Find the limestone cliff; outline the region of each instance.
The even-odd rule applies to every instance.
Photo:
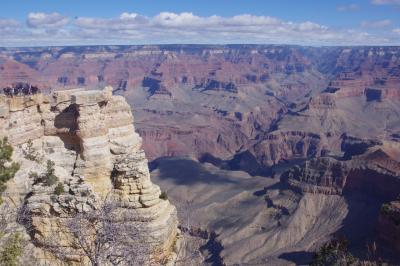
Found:
[[[13,192],[14,201],[23,203],[28,211],[31,226],[29,230],[33,242],[38,246],[47,246],[48,238],[54,237],[53,232],[63,232],[63,223],[77,213],[82,213],[95,209],[106,200],[111,200],[115,206],[115,216],[123,213],[135,218],[123,222],[137,225],[140,242],[134,244],[138,247],[142,244],[149,253],[158,250],[157,258],[152,254],[148,254],[149,260],[157,263],[174,260],[174,248],[178,234],[176,208],[166,199],[160,199],[161,189],[151,182],[145,154],[141,148],[142,140],[135,131],[130,107],[122,96],[112,96],[112,88],[108,87],[101,91],[84,91],[79,89],[55,92],[50,96],[40,94],[17,97],[2,97],[0,103],[0,134],[7,137],[16,148],[15,159],[21,162],[22,166],[15,179],[9,187]],[[55,173],[64,188],[62,193],[54,193],[55,185],[47,186],[29,177],[30,171],[43,172],[47,159],[55,162]],[[32,142],[37,158],[36,162],[27,160],[22,156],[28,142]],[[51,256],[51,252],[44,252],[43,265]],[[81,258],[68,258],[78,263],[82,262]]]

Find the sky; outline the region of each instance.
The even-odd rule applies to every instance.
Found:
[[[290,44],[320,46],[335,45],[400,45],[400,0],[242,0],[0,0],[0,47],[21,46],[88,45],[119,44],[238,44],[243,43],[266,44]]]

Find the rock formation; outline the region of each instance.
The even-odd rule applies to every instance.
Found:
[[[257,158],[261,158],[261,164],[270,166],[291,158],[305,158],[319,156],[321,153],[322,148],[321,137],[317,134],[309,132],[297,131],[276,131],[265,136],[263,140],[252,147],[252,149]]]
[[[176,209],[165,199],[160,199],[161,189],[151,182],[146,158],[141,146],[142,140],[135,131],[130,107],[122,96],[112,96],[112,88],[108,87],[101,91],[84,91],[79,89],[55,92],[50,96],[40,94],[27,96],[1,98],[0,111],[1,135],[7,137],[17,149],[16,153],[25,149],[28,142],[32,142],[36,150],[38,158],[37,162],[24,163],[19,175],[25,180],[18,181],[24,190],[20,197],[25,197],[25,206],[28,211],[31,226],[29,230],[33,242],[39,247],[47,247],[54,236],[54,232],[65,232],[65,224],[74,215],[98,209],[103,202],[109,201],[114,204],[115,217],[121,214],[131,218],[123,222],[137,226],[138,240],[135,244],[139,251],[141,246],[150,254],[140,254],[148,257],[148,261],[173,261],[178,234]],[[55,173],[63,187],[63,192],[55,194],[55,185],[50,186],[29,178],[29,171],[43,172],[44,165],[47,160],[55,162]],[[50,245],[68,245],[68,236]],[[43,264],[52,257],[51,252],[44,252]],[[78,263],[82,258],[68,258]],[[20,161],[27,161],[20,155]]]
[[[364,154],[353,156],[351,160],[340,160],[329,157],[324,157],[308,160],[302,165],[296,165],[283,174],[283,179],[291,186],[304,192],[308,192],[330,194],[338,194],[360,192],[364,194],[374,195],[387,201],[395,199],[400,193],[400,162],[395,158],[386,153],[383,146],[368,149]]]

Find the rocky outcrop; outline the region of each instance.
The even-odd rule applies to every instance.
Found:
[[[310,158],[320,155],[322,148],[321,137],[317,134],[309,132],[297,131],[276,131],[265,136],[263,141],[255,145],[252,149],[257,158],[261,158],[260,163],[267,166],[273,165],[285,160],[296,158]]]
[[[308,108],[317,109],[335,109],[336,107],[336,103],[335,98],[333,95],[329,94],[321,94],[311,99],[308,105]]]
[[[283,175],[284,180],[291,186],[304,192],[331,194],[341,194],[350,170],[347,164],[331,158],[321,158],[307,161],[301,166],[296,165]]]
[[[196,85],[194,89],[199,89],[203,91],[213,90],[218,91],[222,90],[223,91],[234,93],[236,93],[238,92],[237,88],[235,84],[231,82],[226,82],[228,83],[218,81],[213,79],[208,79],[207,82],[200,84]]]
[[[365,194],[372,195],[387,200],[392,200],[396,198],[400,190],[400,162],[390,156],[381,149],[371,149],[363,155],[355,156],[350,160],[340,160],[328,157],[315,158],[307,161],[302,165],[296,165],[282,175],[284,181],[294,188],[304,192],[308,192],[330,194],[342,194],[358,192]]]
[[[30,169],[22,168],[20,172],[25,173],[25,181],[28,185],[25,192],[26,198],[25,205],[29,212],[30,226],[29,230],[33,241],[39,248],[48,246],[49,238],[54,238],[54,232],[65,232],[65,224],[75,214],[97,209],[105,201],[111,201],[116,206],[113,210],[117,216],[121,213],[133,218],[125,222],[134,224],[139,229],[137,247],[144,246],[149,254],[141,254],[149,257],[149,262],[174,260],[174,247],[178,235],[176,209],[165,199],[160,199],[161,189],[151,182],[146,158],[141,146],[142,142],[133,125],[133,118],[130,107],[122,96],[112,96],[112,88],[108,87],[102,91],[92,91],[72,90],[54,92],[51,97],[41,94],[1,99],[1,134],[8,137],[12,144],[23,149],[28,141],[32,141],[41,157],[37,162],[32,162]],[[29,180],[28,173],[33,170],[41,172],[47,159],[55,162],[55,173],[64,188],[63,192],[55,194],[55,185],[47,186],[36,180]],[[59,240],[59,245],[68,245],[68,236]],[[44,263],[51,258],[51,253],[44,257]],[[79,258],[67,258],[79,263]],[[152,254],[157,249],[157,258]]]

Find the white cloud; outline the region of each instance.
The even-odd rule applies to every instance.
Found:
[[[5,45],[62,45],[85,44],[119,44],[168,43],[278,43],[312,45],[338,45],[399,44],[399,36],[393,31],[387,30],[391,35],[387,36],[381,32],[372,34],[367,29],[388,26],[392,23],[388,20],[371,22],[363,22],[364,30],[336,29],[310,21],[296,22],[287,21],[268,16],[257,16],[249,14],[244,14],[228,17],[216,16],[201,16],[188,12],[179,13],[163,12],[151,17],[145,16],[135,13],[124,12],[118,16],[110,18],[82,17],[71,19],[57,13],[29,13],[26,26],[22,25],[13,20],[0,20],[0,31],[3,35],[0,39],[0,46]],[[14,29],[4,33],[5,24]]]
[[[12,19],[4,19],[0,18],[0,28],[4,28],[8,27],[12,28],[13,27],[17,27],[21,24],[17,21]]]
[[[282,23],[279,19],[267,16],[256,16],[248,14],[242,14],[244,15],[240,15],[234,16],[230,18],[226,18],[222,21],[224,25],[228,25],[235,26],[233,25],[240,26],[276,26]]]
[[[337,11],[342,12],[353,12],[358,11],[360,10],[360,6],[356,4],[350,4],[346,5],[341,5],[337,7]]]
[[[299,24],[298,27],[300,31],[327,31],[328,29],[328,27],[324,26],[308,21]]]
[[[393,33],[400,34],[400,28],[396,28],[392,30]]]
[[[371,3],[375,5],[400,5],[400,0],[372,0]]]
[[[123,13],[117,18],[106,19],[86,18],[78,18],[75,22],[81,35],[90,38],[96,38],[104,36],[113,36],[123,38],[126,40],[145,39],[149,42],[164,43],[170,42],[175,43],[181,43],[185,42],[194,43],[230,43],[235,42],[258,43],[281,43],[300,44],[365,44],[373,41],[373,37],[362,32],[352,32],[351,43],[348,37],[347,32],[335,30],[323,25],[309,21],[297,23],[282,20],[268,16],[257,16],[249,14],[245,14],[228,17],[215,16],[201,17],[188,12],[181,13],[163,12],[153,17],[145,17],[135,14]],[[132,20],[129,21],[123,21],[128,18]]]
[[[15,20],[11,19],[1,19],[0,17],[0,32],[1,36],[0,40],[6,38],[8,37],[6,36],[12,36],[19,33],[20,31],[20,26],[21,26],[19,22]],[[0,42],[1,44],[1,40]]]
[[[166,27],[192,27],[207,26],[212,24],[214,19],[220,20],[219,19],[219,18],[215,16],[215,17],[208,19],[197,16],[192,13],[184,12],[179,14],[168,12],[162,12],[150,20],[152,21],[152,23],[157,26]]]
[[[361,26],[364,28],[382,28],[390,26],[392,24],[391,20],[385,19],[386,20],[372,21],[365,21],[361,22]]]
[[[40,12],[36,13],[29,13],[28,16],[27,21],[27,25],[32,28],[51,28],[60,27],[65,25],[69,22],[69,18],[63,16],[58,13],[43,13]]]

